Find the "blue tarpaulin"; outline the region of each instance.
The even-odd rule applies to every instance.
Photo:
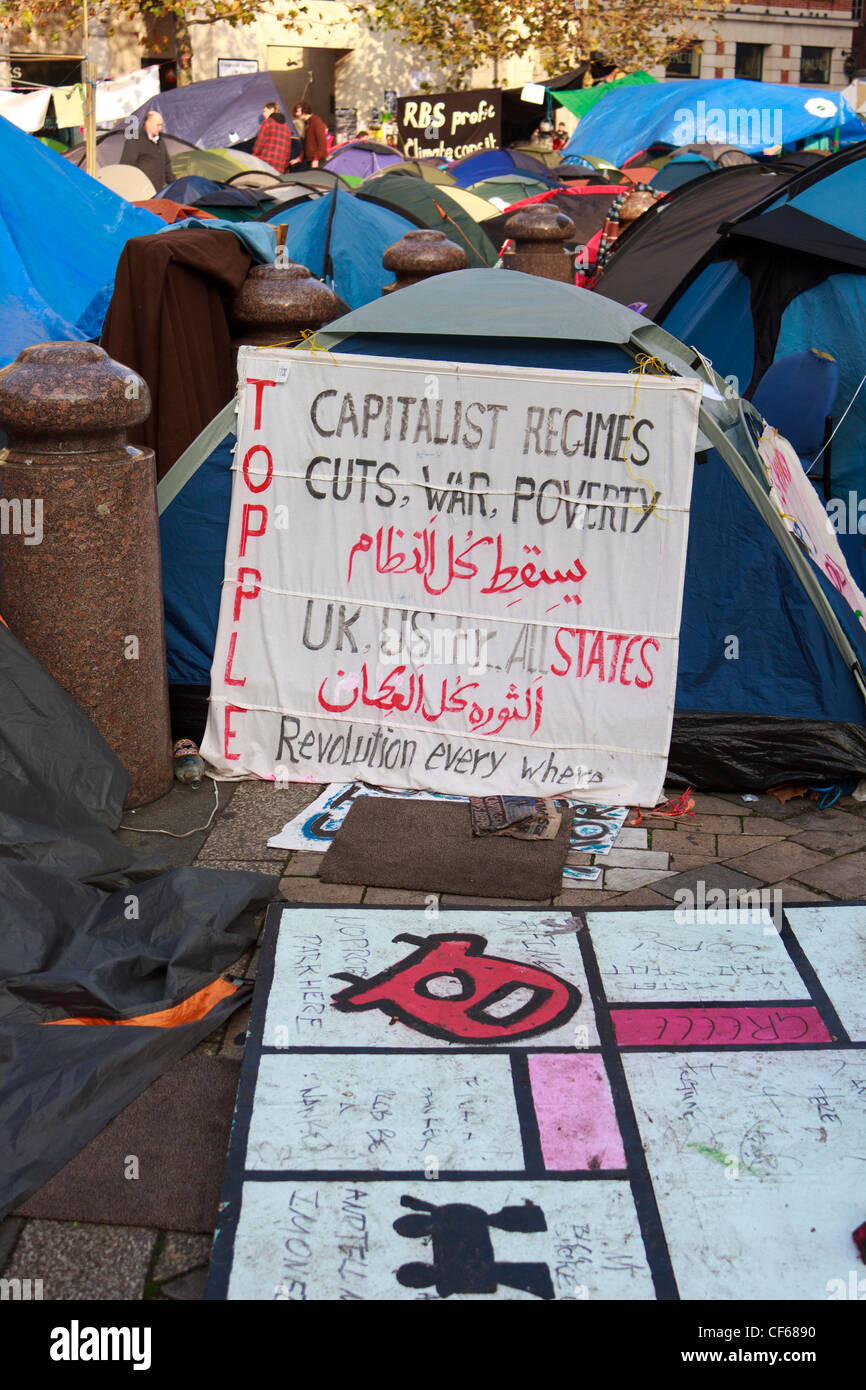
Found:
[[[166,133],[186,140],[204,149],[220,149],[253,139],[257,135],[265,103],[277,101],[290,127],[294,131],[289,112],[283,104],[271,75],[267,71],[197,82],[159,94],[145,102],[134,114],[141,121],[149,110],[156,110],[163,115]],[[121,124],[125,124],[131,119],[127,116]]]
[[[24,347],[51,340],[84,340],[98,336],[112,293],[117,262],[127,239],[163,231],[165,223],[150,212],[135,207],[28,134],[0,117],[0,164],[8,174],[0,186],[0,366],[10,363]]]
[[[741,80],[697,80],[677,81],[612,90],[583,117],[563,153],[563,159],[576,154],[600,156],[620,165],[639,151],[657,143],[678,146],[695,143],[726,143],[756,154],[776,145],[787,147],[824,136],[836,137],[842,142],[866,139],[866,128],[838,91]]]

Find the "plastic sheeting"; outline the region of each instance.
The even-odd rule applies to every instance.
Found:
[[[825,136],[862,140],[866,135],[866,127],[836,91],[733,79],[708,80],[694,79],[630,87],[611,91],[584,116],[563,152],[564,160],[575,154],[604,156],[619,166],[632,155],[657,143],[675,146],[719,139],[755,154],[775,145],[791,146],[798,142]]]
[[[128,776],[90,721],[7,629],[0,624],[0,900],[4,904],[0,946],[0,1218],[39,1187],[168,1066],[216,1028],[252,992],[248,986],[214,981],[255,939],[252,911],[275,893],[276,880],[254,873],[185,868],[162,872],[163,864],[132,852],[114,836],[128,787]]]
[[[295,133],[289,111],[284,106],[270,72],[259,72],[196,82],[154,96],[139,106],[134,115],[141,121],[149,110],[159,111],[163,116],[167,133],[189,141],[203,149],[229,147],[254,138],[258,132],[265,103],[276,102],[285,116],[291,131]]]
[[[153,234],[166,225],[158,217],[132,205],[45,146],[0,117],[0,165],[15,174],[0,184],[0,366],[10,363],[23,348],[39,342],[90,339],[98,335],[112,294],[115,271],[122,250],[129,237]]]

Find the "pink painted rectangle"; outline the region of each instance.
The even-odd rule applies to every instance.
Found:
[[[575,1171],[625,1169],[626,1161],[609,1085],[601,1057],[595,1053],[537,1054],[529,1056],[529,1073],[545,1168],[551,1171]]]
[[[715,1005],[706,1007],[688,1007],[666,1006],[644,1009],[613,1008],[611,1012],[617,1041],[620,1045],[643,1046],[668,1046],[764,1045],[768,1047],[795,1042],[809,1043],[833,1041],[817,1009],[813,1006],[752,1007]]]

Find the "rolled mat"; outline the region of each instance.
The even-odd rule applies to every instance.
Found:
[[[549,841],[521,841],[506,837],[472,835],[469,805],[462,803],[365,797],[355,801],[322,861],[319,878],[326,883],[392,887],[425,892],[526,899],[547,899],[561,892],[562,872],[568,852],[573,810],[565,808],[558,837]]]

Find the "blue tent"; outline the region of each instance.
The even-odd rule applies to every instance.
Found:
[[[722,142],[756,154],[776,145],[787,147],[826,136],[839,138],[841,143],[864,139],[866,128],[841,95],[829,89],[796,87],[743,80],[696,80],[676,81],[612,90],[584,116],[563,152],[564,160],[573,154],[604,156],[619,166],[639,151],[657,143],[676,147],[697,142]]]
[[[866,302],[866,142],[821,161],[789,181],[783,189],[732,222],[726,235],[690,272],[669,298],[664,327],[704,351],[722,374],[738,378],[740,392],[751,398],[771,364],[811,349],[830,354],[839,365],[840,385],[832,422],[838,429],[811,476],[826,500],[866,493],[863,440],[866,429],[866,391],[860,389],[866,372],[866,347],[863,336]],[[866,587],[866,550],[860,533],[838,536],[859,586]],[[786,420],[771,421],[785,432]]]
[[[311,270],[314,276],[324,279],[350,307],[356,308],[379,296],[384,286],[393,280],[393,274],[382,267],[382,256],[386,249],[413,228],[414,224],[390,210],[335,187],[329,195],[281,210],[268,219],[271,225],[286,223],[288,227],[286,246],[290,257]]]
[[[859,663],[866,663],[866,636],[836,592],[804,556],[768,502],[766,481],[738,400],[723,397],[723,382],[682,343],[626,308],[587,291],[510,271],[466,270],[424,281],[348,314],[317,333],[317,342],[333,351],[452,362],[499,363],[543,368],[628,372],[639,354],[662,358],[677,374],[702,380],[714,389],[703,398],[693,489],[670,776],[715,789],[760,788],[792,780],[826,782],[866,773],[866,731],[863,727],[865,687]],[[233,413],[230,405],[165,477],[159,488],[169,654],[175,671],[206,692],[217,621],[227,529]],[[729,633],[739,636],[739,660],[724,660],[724,644]]]
[[[255,138],[260,124],[263,106],[268,102],[277,102],[294,134],[289,112],[283,104],[272,76],[267,71],[249,74],[201,81],[158,94],[144,103],[134,114],[141,121],[149,110],[155,110],[163,114],[166,133],[183,139],[203,149],[216,149],[228,147]],[[127,116],[119,125],[124,125],[131,119]]]
[[[505,176],[525,171],[553,185],[557,181],[541,160],[535,159],[529,152],[493,149],[476,152],[450,164],[448,168],[457,185],[466,188],[487,178]]]
[[[113,290],[114,272],[127,239],[164,230],[164,222],[146,210],[138,209],[25,132],[0,117],[0,162],[8,174],[0,186],[0,365],[11,362],[22,348],[42,341],[86,339],[98,336]]]

